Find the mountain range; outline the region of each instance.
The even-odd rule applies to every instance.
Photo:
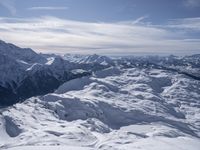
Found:
[[[66,54],[62,55],[50,54],[39,54],[28,48],[21,48],[12,44],[0,40],[0,149],[16,150],[31,149],[80,149],[87,150],[100,149],[105,150],[109,149],[114,150],[161,150],[167,150],[171,149],[176,150],[198,150],[200,146],[200,54],[188,56],[143,56],[115,57],[101,56],[96,54],[92,55]]]

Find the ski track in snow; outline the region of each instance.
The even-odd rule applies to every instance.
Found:
[[[28,99],[24,102],[5,109],[0,113],[0,149],[17,150],[30,150],[50,149],[54,150],[65,149],[82,149],[86,150],[95,149],[128,150],[126,149],[145,150],[167,150],[171,149],[178,150],[198,150],[200,146],[200,82],[189,78],[183,75],[159,69],[140,69],[136,68],[124,69],[113,67],[94,73],[93,75],[72,80],[63,84],[53,93]]]

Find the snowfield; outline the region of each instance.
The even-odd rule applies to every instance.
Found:
[[[95,149],[110,150],[199,150],[200,146],[200,81],[193,79],[189,76],[168,70],[152,68],[145,68],[135,67],[127,68],[114,66],[103,70],[95,72],[92,75],[79,78],[66,82],[58,88],[55,92],[42,96],[32,97],[21,103],[18,103],[13,106],[1,109],[0,118],[0,149],[17,150],[53,150],[70,149],[91,150]],[[52,63],[54,59],[49,59],[48,65]]]

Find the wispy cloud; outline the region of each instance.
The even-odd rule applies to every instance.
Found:
[[[27,9],[29,10],[66,10],[69,8],[67,7],[56,7],[47,6],[43,7],[31,7]]]
[[[170,20],[169,25],[169,27],[183,29],[191,30],[195,31],[199,31],[200,33],[200,17],[196,17],[198,18],[188,18],[176,19]]]
[[[146,15],[144,16],[142,16],[138,18],[135,20],[131,21],[121,22],[122,23],[137,24],[143,24],[143,21],[150,16]],[[147,23],[146,21],[145,23]]]
[[[12,42],[24,47],[30,47],[36,50],[44,52],[56,52],[65,53],[69,52],[76,53],[86,53],[119,54],[138,53],[136,52],[153,53],[151,52],[160,53],[185,53],[200,52],[200,39],[198,38],[194,39],[187,34],[191,31],[178,32],[177,28],[178,26],[184,28],[188,28],[187,26],[183,26],[182,21],[172,22],[168,24],[160,26],[144,24],[135,24],[124,22],[107,23],[101,22],[85,22],[69,20],[62,19],[54,17],[43,17],[39,18],[29,18],[25,19],[13,18],[0,18],[0,35],[2,39],[7,41]],[[192,26],[193,21],[199,19],[195,18],[190,20]],[[138,18],[134,21],[137,22]]]
[[[7,9],[10,13],[10,14],[14,16],[15,14],[16,16],[17,11],[15,7],[15,5],[14,0],[0,0],[0,5],[1,5]]]
[[[184,6],[190,8],[199,7],[200,5],[200,0],[184,0],[183,2]]]

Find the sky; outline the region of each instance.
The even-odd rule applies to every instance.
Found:
[[[29,47],[38,52],[47,53],[74,53],[87,54],[122,55],[147,54],[159,54],[163,55],[167,54],[186,55],[200,53],[200,0],[0,0],[0,39],[10,43],[13,43],[22,47]]]

